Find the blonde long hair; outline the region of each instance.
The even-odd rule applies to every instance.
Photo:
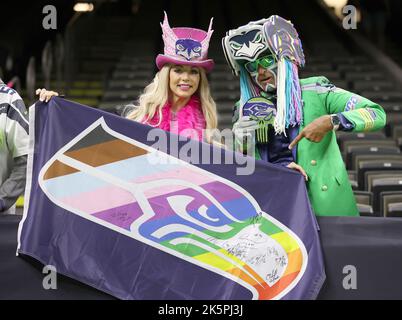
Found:
[[[167,64],[156,74],[153,80],[149,85],[145,87],[144,91],[139,98],[139,104],[135,106],[136,108],[126,117],[129,119],[141,122],[145,119],[152,119],[158,111],[159,119],[158,126],[162,120],[162,107],[168,102],[169,96],[169,74],[173,64]],[[217,117],[217,111],[216,104],[212,98],[210,92],[209,85],[205,70],[202,68],[197,68],[200,74],[200,83],[197,91],[200,97],[202,110],[206,123],[206,138],[207,142],[212,143],[212,138],[213,132],[217,127],[218,122]]]

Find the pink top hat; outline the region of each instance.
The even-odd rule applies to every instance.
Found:
[[[213,18],[211,19],[208,32],[199,29],[183,27],[175,28],[171,28],[169,24],[167,15],[165,11],[164,21],[161,25],[163,33],[162,36],[164,43],[164,54],[159,54],[156,59],[156,64],[159,70],[167,63],[170,63],[180,65],[189,65],[203,68],[208,72],[212,70],[214,66],[214,61],[207,58],[208,53],[209,43],[213,30],[211,30]]]

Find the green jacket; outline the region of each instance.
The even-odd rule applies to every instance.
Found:
[[[309,178],[307,188],[312,208],[317,216],[359,216],[355,199],[348,176],[336,139],[335,132],[331,131],[320,142],[316,143],[303,139],[298,143],[296,153],[296,162],[303,167]],[[383,128],[386,122],[386,115],[381,106],[365,98],[334,86],[324,77],[312,77],[300,80],[302,92],[304,123],[299,129],[299,133],[307,125],[320,116],[342,112],[342,115],[354,124],[353,132],[374,131]]]

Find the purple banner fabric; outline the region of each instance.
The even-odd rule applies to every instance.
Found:
[[[325,279],[324,267],[316,220],[309,203],[303,177],[297,172],[256,160],[254,173],[247,175],[238,175],[239,164],[214,163],[213,158],[218,153],[222,159],[235,159],[235,154],[230,151],[193,140],[178,141],[179,151],[174,148],[175,135],[110,114],[55,97],[48,104],[38,103],[30,109],[30,148],[24,216],[20,224],[18,252],[35,258],[44,264],[54,266],[58,272],[122,299],[201,299],[205,300],[282,299],[315,299]],[[190,162],[177,158],[181,148],[186,148],[200,157],[199,161]],[[151,139],[151,130],[166,137],[166,146]]]

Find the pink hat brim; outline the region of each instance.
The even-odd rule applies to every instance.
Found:
[[[173,57],[161,54],[159,54],[156,59],[156,64],[159,70],[166,64],[169,63],[179,65],[186,65],[198,67],[203,68],[208,72],[209,72],[213,69],[215,64],[213,60],[211,59],[200,61],[196,61],[194,60],[190,61],[179,59],[177,59]]]

